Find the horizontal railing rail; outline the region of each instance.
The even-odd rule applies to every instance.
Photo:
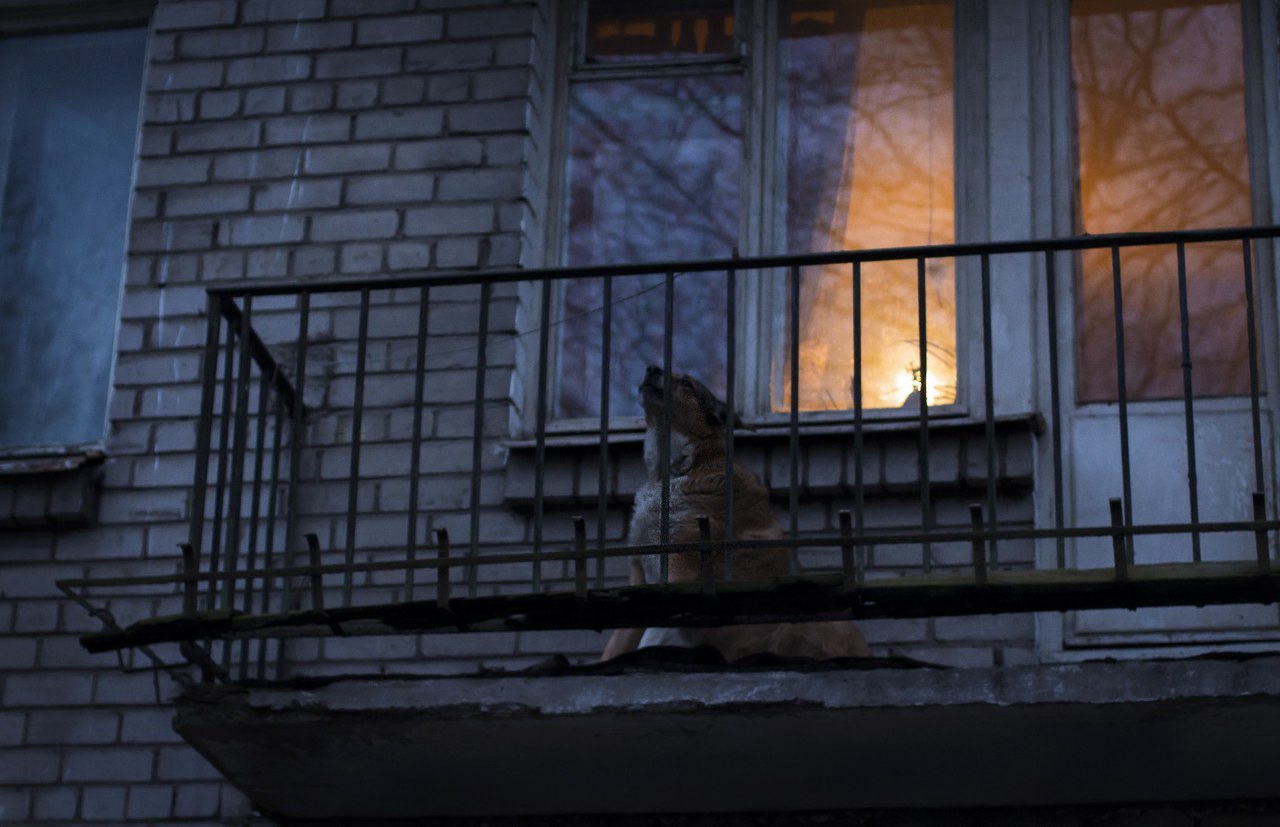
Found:
[[[779,619],[910,617],[938,614],[1275,601],[1279,580],[1273,560],[1280,520],[1268,518],[1272,448],[1262,422],[1263,379],[1255,275],[1280,227],[1250,227],[521,271],[431,274],[306,282],[240,282],[210,286],[190,535],[181,573],[63,579],[66,590],[168,589],[182,598],[181,612],[85,638],[95,650],[182,641],[184,657],[215,677],[264,677],[270,661],[282,675],[284,657],[271,640],[292,635],[495,629],[699,625]],[[738,410],[739,274],[772,271],[786,283],[779,323],[784,424],[773,426],[772,495],[784,507],[781,538],[735,539],[736,488],[725,483],[723,535],[678,543],[672,538],[671,408],[677,275],[707,272],[725,297],[724,340],[726,410]],[[1134,478],[1121,249],[1164,246],[1175,252],[1181,355],[1183,447],[1189,477],[1176,485],[1189,519],[1144,521],[1134,513],[1135,493],[1158,481]],[[1202,404],[1194,389],[1186,250],[1232,243],[1244,306],[1248,426],[1234,435],[1252,490],[1226,514],[1201,514],[1196,433]],[[1059,270],[1081,271],[1059,255],[1109,250],[1113,336],[1118,483],[1101,495],[1107,518],[1091,522],[1068,519],[1067,399],[1073,384],[1064,371],[1060,317],[1072,304]],[[637,468],[639,446],[616,439],[610,410],[613,316],[613,281],[628,276],[652,276],[661,295],[662,410],[657,417],[661,541],[643,544],[619,531],[631,492],[619,481]],[[550,506],[552,330],[565,322],[556,309],[556,283],[582,279],[600,281],[599,332],[599,409],[591,462],[574,460],[571,505]],[[909,432],[876,430],[864,397],[864,265],[896,261],[914,265],[916,398]],[[800,404],[801,284],[807,268],[843,265],[850,297],[851,398],[843,424],[809,416]],[[1022,429],[998,410],[992,262],[1023,255],[1016,279],[1034,281],[1048,345],[1044,354],[1000,354],[1000,359],[1045,359],[1049,391],[1034,411],[1039,427]],[[928,394],[931,359],[926,303],[927,262],[975,260],[963,277],[977,296],[964,372],[974,429],[960,450]],[[802,511],[814,494],[801,468],[812,460],[801,434],[843,438],[843,462],[816,528],[802,524]],[[533,453],[527,518],[503,503],[511,463],[496,454],[512,443],[507,423],[518,417],[533,433],[516,448]],[[734,572],[734,554],[762,549],[786,550],[791,573],[754,586]],[[872,476],[862,459],[889,439],[912,460],[896,481]],[[646,553],[660,558],[660,582],[630,588],[612,562]],[[1187,560],[1139,558],[1134,544],[1156,536],[1187,543]],[[762,461],[727,428],[723,445],[725,467]],[[1013,484],[1006,453],[1043,457],[1032,481]],[[669,582],[673,554],[702,560],[700,582]],[[876,512],[887,497],[916,516],[885,525]],[[1068,560],[1072,544],[1100,540],[1090,565]],[[1009,562],[1000,550],[1029,542],[1035,553]],[[495,288],[515,282],[526,292],[495,298]],[[1035,512],[1030,493],[1053,504]],[[528,400],[510,388],[531,381]],[[1213,540],[1214,562],[1207,562],[1203,544]]]

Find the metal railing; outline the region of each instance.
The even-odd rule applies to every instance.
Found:
[[[224,678],[264,676],[271,642],[294,635],[388,634],[420,631],[702,625],[772,618],[903,617],[1018,611],[1275,601],[1280,594],[1271,541],[1280,521],[1267,518],[1267,458],[1254,277],[1260,242],[1280,237],[1280,227],[1256,227],[551,270],[408,276],[306,283],[244,283],[210,287],[190,539],[180,574],[62,580],[64,591],[91,606],[89,592],[142,587],[181,592],[182,612],[84,638],[95,652],[181,641],[185,658]],[[677,273],[717,274],[726,293],[726,403],[733,412],[741,394],[734,380],[741,333],[733,310],[741,273],[784,276],[789,298],[785,329],[790,381],[788,411],[769,439],[786,446],[785,485],[774,479],[775,498],[786,503],[785,538],[764,540],[702,538],[695,543],[669,543],[670,462],[661,460],[663,534],[657,545],[630,546],[610,521],[627,510],[617,468],[637,440],[610,428],[610,315],[616,282],[635,276],[659,275],[664,302],[662,365],[670,401]],[[927,388],[930,356],[925,309],[926,263],[935,259],[966,263],[980,296],[971,361],[981,362],[980,416],[967,418],[978,469],[950,494],[931,465],[955,413],[932,410],[926,392],[893,433],[914,443],[919,524],[893,528],[877,523],[874,497],[884,484],[865,479],[861,457],[889,426],[863,409],[862,268],[873,262],[916,263],[920,388]],[[1121,250],[1156,245],[1173,247],[1177,255],[1189,520],[1143,523],[1135,516]],[[1196,412],[1189,333],[1187,247],[1223,242],[1239,245],[1247,334],[1249,420],[1253,489],[1245,514],[1202,520],[1196,472]],[[1067,519],[1063,433],[1066,423],[1062,356],[1063,265],[1085,249],[1111,253],[1121,491],[1109,500],[1108,521],[1078,526]],[[1008,425],[996,415],[992,261],[1021,256],[1023,278],[1040,280],[1047,331],[1048,405],[1039,415],[1050,439],[1036,494],[1052,498],[1052,519],[1002,518],[1001,440]],[[849,442],[852,461],[827,525],[802,531],[802,443],[814,428],[799,404],[800,284],[806,268],[846,265],[852,297],[853,403],[844,421],[822,429]],[[594,473],[577,476],[574,507],[548,506],[548,401],[556,284],[573,278],[602,280],[602,375]],[[512,412],[533,424],[532,497],[525,529],[501,494],[507,468],[494,450],[508,443]],[[733,575],[732,553],[752,548],[785,548],[819,561],[769,582],[745,582]],[[636,553],[658,553],[663,559],[663,583],[631,588],[605,576],[609,566]],[[920,564],[893,580],[868,576],[868,549],[920,546]],[[729,557],[721,578],[706,564],[697,583],[666,583],[667,556],[688,552]],[[1135,559],[1135,537],[1189,536],[1189,560],[1151,565]],[[1091,537],[1111,541],[1109,568],[1069,569],[1068,545]],[[1249,555],[1206,563],[1200,546],[1205,535],[1239,536]],[[1001,563],[997,545],[1019,540],[1050,548],[1041,565]],[[935,572],[935,548],[966,546],[964,559]],[[725,434],[726,467],[750,453],[730,427]],[[936,519],[942,497],[964,501],[964,521]],[[536,376],[529,413],[511,378]],[[725,485],[727,537],[733,537],[734,489]],[[586,518],[594,511],[597,536],[590,540]],[[669,402],[658,428],[671,430]]]

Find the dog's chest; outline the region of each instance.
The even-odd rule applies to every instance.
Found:
[[[655,545],[662,542],[661,521],[662,486],[660,481],[648,480],[637,490],[629,532],[630,542],[634,545]],[[669,530],[668,539],[675,534],[679,526],[689,518],[689,510],[684,488],[685,478],[675,477],[670,480]],[[660,554],[640,554],[647,583],[660,583]]]

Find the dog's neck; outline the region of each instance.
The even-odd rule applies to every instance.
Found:
[[[670,435],[670,472],[672,477],[678,477],[687,474],[694,464],[696,451],[694,443],[673,428]],[[651,480],[661,479],[661,443],[658,425],[653,425],[646,429],[644,439],[644,461]]]

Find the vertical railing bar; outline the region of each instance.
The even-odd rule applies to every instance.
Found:
[[[305,395],[306,361],[308,346],[311,292],[303,290],[300,299],[298,347],[295,359],[295,381],[297,385],[294,404],[291,411],[289,470],[285,543],[283,551],[285,567],[292,567],[297,543],[299,495],[299,479],[301,472],[301,452],[304,429],[303,412]],[[282,611],[292,610],[292,580],[282,577]],[[279,667],[282,673],[283,665],[282,659]]]
[[[575,537],[574,580],[575,603],[585,603],[587,598],[587,543],[585,519],[581,516],[572,516]]]
[[[731,266],[726,272],[726,402],[725,441],[725,511],[723,540],[727,543],[735,538],[735,497],[734,480],[735,426],[738,420],[736,413],[736,289],[737,269]],[[724,552],[723,578],[728,582],[733,580],[734,550],[726,545]],[[733,257],[737,258],[736,248]]]
[[[422,432],[426,363],[426,351],[429,323],[429,286],[423,285],[420,290],[419,311],[415,359],[414,398],[411,444],[406,560],[411,564],[405,567],[405,602],[414,601],[416,569],[412,564],[417,558],[417,527],[421,464]]]
[[[932,530],[932,518],[929,452],[928,409],[928,371],[926,281],[926,259],[920,256],[917,260],[917,297],[920,371],[919,410],[919,466],[922,525],[926,537]],[[922,545],[923,570],[927,573],[932,570],[931,543],[927,538]]]
[[[485,385],[487,366],[488,333],[492,292],[492,282],[484,281],[481,286],[478,332],[476,377],[473,426],[472,465],[470,509],[470,530],[467,573],[469,597],[475,597],[478,586],[478,570],[481,488],[481,469],[483,454]]]
[[[310,574],[308,575],[312,602],[312,610],[318,612],[325,612],[323,585],[323,576],[320,570],[322,563],[321,549],[318,536],[314,533],[308,533],[305,537],[308,547],[308,555]]]
[[[660,559],[660,583],[666,585],[669,579],[669,557],[665,547],[670,541],[671,473],[671,397],[672,385],[671,378],[673,355],[674,279],[674,273],[669,271],[665,275],[664,290],[663,346],[663,400],[659,431],[660,499],[660,544],[664,546]]]
[[[600,416],[597,504],[597,546],[602,552],[607,544],[608,522],[607,518],[610,469],[609,459],[611,362],[612,338],[612,278],[603,278],[602,320]],[[602,553],[596,560],[596,588],[604,588],[606,558]]]
[[[988,564],[983,536],[984,528],[984,520],[981,504],[974,503],[969,505],[970,515],[970,521],[973,534],[972,549],[972,560],[975,576],[975,585],[985,589],[988,585]]]
[[[711,542],[710,520],[707,514],[699,514],[696,521],[699,531],[699,556],[702,590],[702,594],[707,597],[714,597],[716,593],[716,580],[713,549]]]
[[[1258,344],[1253,279],[1251,243],[1247,238],[1242,241],[1243,248],[1244,282],[1247,320],[1246,325],[1249,364],[1250,386],[1251,419],[1253,442],[1255,482],[1255,491],[1266,493],[1261,428],[1260,403],[1260,385],[1258,355]]]
[[[1121,501],[1112,497],[1109,501],[1110,522],[1113,530],[1112,537],[1112,543],[1114,574],[1116,581],[1127,582],[1129,578],[1128,568],[1130,555],[1127,542],[1128,534]]]
[[[1113,244],[1111,251],[1116,346],[1117,376],[1121,454],[1123,509],[1126,527],[1133,525],[1129,432],[1123,301],[1123,293],[1119,247]],[[1126,533],[1125,544],[1131,563],[1133,559],[1133,537]]]
[[[863,464],[864,443],[862,339],[862,261],[854,260],[852,267],[853,314],[853,370],[852,389],[854,408],[854,532],[859,539],[864,534],[865,496]],[[858,559],[863,555],[860,543],[856,550]],[[855,566],[855,575],[861,575],[861,567]]]
[[[245,570],[248,575],[245,581],[243,608],[244,613],[252,613],[255,581],[252,575],[257,566],[258,536],[261,525],[261,504],[267,413],[272,376],[265,371],[260,371],[256,424],[253,478],[247,556]],[[250,640],[246,638],[241,641],[240,664],[240,679],[246,679],[248,675]]]
[[[838,514],[839,526],[841,537],[841,561],[844,591],[852,593],[857,589],[857,577],[850,512],[846,509],[839,509]]]
[[[799,535],[799,393],[800,378],[799,373],[800,323],[800,285],[801,271],[799,265],[793,265],[790,272],[789,319],[790,394],[789,405],[789,484],[788,488],[789,534],[792,540],[797,540]],[[799,548],[794,546],[790,549],[789,570],[793,576],[799,569]]]
[[[208,474],[212,448],[212,437],[214,410],[216,402],[218,353],[223,317],[222,305],[227,299],[209,294],[206,306],[206,339],[202,365],[202,389],[200,414],[197,431],[195,473],[192,508],[192,519],[189,541],[198,567],[203,550],[203,533],[207,506]]]
[[[1046,250],[1045,256],[1048,314],[1048,333],[1051,406],[1055,528],[1062,530],[1065,526],[1065,501],[1063,471],[1062,423],[1060,389],[1058,332],[1055,257],[1053,251]],[[1056,561],[1058,570],[1065,568],[1065,538],[1059,533],[1056,539]]]
[[[988,524],[993,532],[998,523],[996,482],[996,452],[993,349],[990,255],[982,254],[981,262],[982,317],[985,427],[986,479],[986,493]],[[993,566],[998,562],[998,542],[992,537],[990,544],[990,561]]]
[[[442,611],[449,610],[451,569],[447,564],[450,558],[450,549],[449,536],[446,528],[441,527],[435,529],[437,544],[437,558],[440,563],[445,564],[437,568],[437,584],[436,605]]]
[[[267,513],[267,528],[264,554],[263,569],[270,569],[274,563],[275,527],[279,479],[278,478],[282,440],[283,427],[281,414],[285,409],[280,395],[277,391],[275,398],[275,421],[273,439],[270,488],[268,492]],[[268,640],[264,638],[259,641],[257,672],[258,680],[265,678],[265,664]],[[261,613],[269,612],[272,587],[272,578],[264,578],[261,599]],[[296,397],[298,405],[302,404],[300,394]]]
[[[223,506],[226,493],[230,447],[231,406],[233,397],[235,330],[228,319],[226,349],[224,353],[221,421],[219,425],[218,470],[216,486],[214,520],[210,550],[209,573],[216,573],[220,570],[223,526]],[[206,597],[206,608],[213,611],[217,606],[218,581],[210,580]]]
[[[1271,564],[1266,529],[1258,528],[1254,531],[1256,558],[1260,575],[1269,575],[1271,571]],[[1265,494],[1260,491],[1254,491],[1252,495],[1252,511],[1254,523],[1260,523],[1266,520],[1266,513]]]
[[[371,289],[367,286],[361,289],[360,299],[352,428],[350,438],[351,445],[346,528],[345,563],[349,566],[355,563],[356,534],[358,514],[359,474],[363,434],[364,392],[368,338]],[[343,578],[342,607],[351,606],[353,584],[353,572],[346,571]]]
[[[1176,246],[1181,347],[1183,384],[1184,416],[1187,458],[1190,519],[1193,527],[1191,532],[1193,562],[1199,563],[1201,559],[1201,535],[1197,527],[1199,523],[1199,503],[1193,403],[1193,368],[1189,329],[1190,325],[1189,314],[1185,246],[1184,242],[1178,242]]]
[[[236,381],[235,403],[235,421],[232,445],[232,467],[229,496],[230,511],[227,534],[225,566],[227,572],[234,573],[238,572],[241,541],[240,534],[243,505],[243,493],[248,434],[250,374],[251,365],[250,352],[251,323],[253,295],[246,295],[240,319],[238,338],[240,349]],[[226,581],[222,597],[223,609],[232,609],[235,603],[236,579]],[[223,669],[228,670],[231,647],[228,643],[223,650]]]
[[[548,376],[549,372],[549,344],[552,292],[552,281],[545,278],[542,283],[536,392],[536,410],[533,536],[532,591],[539,594],[542,587],[542,565],[539,557],[542,552],[545,512],[545,466]]]

